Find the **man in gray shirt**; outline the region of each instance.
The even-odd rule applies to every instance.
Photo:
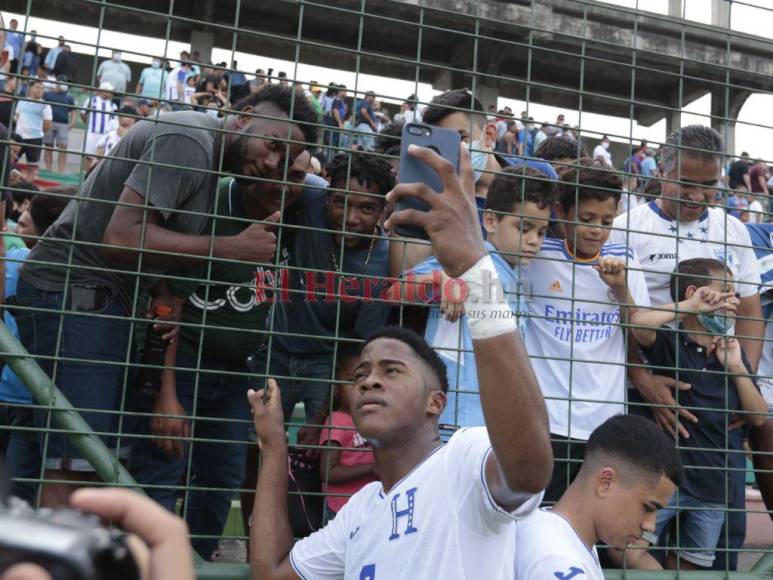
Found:
[[[126,91],[127,85],[131,80],[131,70],[129,66],[122,61],[122,52],[114,49],[111,59],[103,61],[100,65],[97,71],[97,77],[100,84],[104,82],[110,82],[115,88],[118,97],[122,97]]]
[[[87,178],[79,195],[70,203],[59,219],[48,229],[22,269],[16,296],[18,323],[22,343],[35,356],[75,408],[99,411],[82,413],[96,433],[115,434],[118,430],[128,363],[133,362],[132,317],[144,314],[146,295],[162,275],[179,272],[207,258],[269,263],[275,255],[276,239],[270,228],[278,213],[231,236],[206,235],[218,175],[230,172],[238,181],[284,180],[284,171],[305,148],[305,143],[316,143],[315,113],[306,99],[276,85],[251,96],[236,106],[241,113],[218,119],[196,112],[179,112],[162,116],[159,121],[141,121],[124,136],[109,157],[101,161]],[[50,480],[92,481],[92,470],[63,435],[40,434],[45,447],[46,478]],[[43,487],[42,504],[62,505],[75,487],[49,483]],[[104,436],[106,443],[121,455],[127,452],[113,437]],[[36,418],[40,426],[48,425],[47,412],[41,409]],[[154,302],[167,300],[156,295]],[[257,196],[262,187],[254,187]]]

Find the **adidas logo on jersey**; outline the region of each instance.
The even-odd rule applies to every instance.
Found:
[[[563,288],[558,280],[557,280],[548,286],[548,290],[552,291],[553,292],[563,292]]]

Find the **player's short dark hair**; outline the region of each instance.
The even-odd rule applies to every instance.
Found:
[[[618,204],[622,196],[622,181],[617,173],[607,169],[582,164],[575,167],[570,167],[561,172],[558,184],[558,192],[559,202],[565,211],[579,203],[588,199],[604,201],[613,197]]]
[[[343,189],[347,188],[347,176],[358,179],[363,184],[369,187],[375,186],[382,202],[385,202],[384,196],[395,187],[395,180],[392,168],[385,160],[372,154],[351,152],[338,154],[327,164],[326,171],[332,188]]]
[[[418,357],[424,361],[429,367],[438,380],[441,390],[446,394],[448,390],[447,368],[437,353],[426,341],[422,336],[408,329],[397,326],[387,326],[370,335],[362,346],[362,350],[370,343],[379,339],[393,339],[404,343],[410,347]]]
[[[587,442],[585,450],[585,463],[592,463],[595,458],[605,456],[621,461],[646,476],[657,478],[664,476],[678,487],[684,477],[680,457],[673,442],[653,421],[634,415],[616,415],[606,420],[593,431]]]
[[[550,206],[556,199],[556,191],[555,184],[547,175],[540,171],[526,166],[510,166],[505,168],[493,178],[488,190],[484,209],[498,212],[497,217],[501,218],[504,213],[510,213],[514,212],[516,205],[531,202],[535,203],[542,209]]]
[[[729,274],[732,278],[732,273],[725,263],[717,259],[709,258],[694,258],[679,262],[677,266],[670,276],[670,293],[674,303],[684,300],[686,289],[692,286],[697,288],[709,285],[716,276],[711,276],[716,273]]]
[[[477,124],[482,125],[485,123],[485,116],[486,112],[480,100],[474,97],[470,91],[466,89],[457,89],[447,91],[434,97],[422,114],[423,123],[431,125],[438,125],[442,120],[448,116],[458,112],[470,114],[472,118]]]
[[[317,143],[317,115],[308,99],[303,95],[289,87],[283,87],[276,84],[267,86],[254,94],[246,96],[234,105],[234,110],[240,111],[248,107],[256,107],[262,103],[272,103],[290,118],[297,123],[303,133],[305,141],[310,147]]]
[[[553,136],[546,139],[542,142],[534,154],[534,157],[542,159],[549,162],[561,159],[579,159],[588,156],[585,151],[576,140],[568,139],[561,136]]]
[[[49,188],[38,194],[31,200],[28,211],[29,211],[34,226],[37,232],[41,235],[57,220],[65,208],[77,191],[75,187],[67,186],[57,187]]]

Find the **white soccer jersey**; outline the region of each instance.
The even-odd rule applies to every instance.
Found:
[[[560,515],[545,509],[534,510],[530,516],[516,524],[516,542],[518,549],[515,559],[515,580],[569,580],[573,578],[577,580],[604,580],[603,572],[599,562],[596,547],[589,549],[566,519]]]
[[[529,330],[524,338],[530,360],[544,394],[550,422],[550,432],[556,435],[586,440],[595,428],[611,416],[624,412],[625,388],[625,344],[620,309],[611,292],[592,265],[595,260],[582,261],[572,257],[563,240],[546,239],[540,251],[524,271],[529,317]],[[617,258],[627,262],[629,290],[637,306],[650,306],[646,284],[634,251],[617,244],[604,244],[601,256]]]
[[[512,564],[515,553],[515,521],[531,513],[541,501],[542,493],[532,497],[514,512],[508,513],[494,503],[484,477],[484,464],[491,449],[487,431],[481,427],[460,430],[385,494],[380,482],[371,483],[356,493],[328,526],[295,544],[290,555],[293,570],[304,580],[388,580],[441,578],[445,580],[512,579],[514,573]]]
[[[742,298],[757,294],[760,281],[760,267],[753,251],[749,233],[741,221],[718,208],[709,208],[699,220],[694,222],[676,222],[664,214],[654,201],[616,217],[610,238],[612,242],[626,245],[636,251],[643,269],[652,303],[657,306],[673,303],[670,293],[670,277],[678,262],[694,258],[716,258],[727,264],[732,271],[737,291]]]

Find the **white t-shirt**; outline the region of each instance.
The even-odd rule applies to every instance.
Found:
[[[179,92],[179,85],[186,86],[185,79],[188,73],[188,69],[180,66],[179,66],[171,70],[167,77],[165,96],[167,100],[174,101],[180,100],[182,96]]]
[[[610,237],[610,241],[628,246],[636,252],[643,268],[651,301],[656,306],[674,303],[670,294],[670,277],[678,262],[694,258],[714,258],[724,262],[732,271],[737,291],[742,298],[757,294],[760,281],[760,267],[753,250],[749,233],[741,221],[718,208],[709,208],[699,220],[694,222],[676,222],[670,218],[652,201],[616,218]]]
[[[604,580],[604,575],[598,559],[596,547],[589,549],[568,521],[563,517],[546,509],[534,510],[530,516],[517,523],[516,543],[518,547],[515,560],[515,580],[568,580],[576,577],[576,580]]]
[[[44,121],[51,121],[53,118],[51,106],[47,103],[40,100],[30,101],[25,101],[21,100],[17,102],[16,111],[16,116],[17,120],[16,129],[22,139],[38,139],[43,138],[44,134],[43,127]]]
[[[102,135],[107,133],[115,128],[116,119],[113,114],[116,109],[115,103],[110,99],[104,99],[98,95],[92,95],[83,102],[83,108],[88,110],[88,116],[86,124],[87,133]]]
[[[763,206],[759,200],[755,199],[748,206],[749,219],[749,223],[761,223],[764,216],[763,212],[764,212]]]
[[[369,484],[356,493],[326,527],[295,544],[290,555],[292,567],[301,578],[311,580],[387,580],[441,578],[445,580],[479,579],[496,580],[513,578],[513,560],[515,556],[515,521],[528,515],[540,504],[542,493],[533,496],[514,512],[508,513],[494,502],[484,476],[484,465],[491,448],[486,428],[461,429],[385,494],[380,481]]]
[[[197,92],[195,85],[192,87],[186,84],[185,83],[183,90],[183,103],[190,105],[195,105],[199,103],[194,103],[193,95]]]
[[[593,160],[601,158],[607,166],[612,167],[612,160],[611,155],[608,150],[604,148],[600,143],[594,148],[593,155]]]
[[[577,260],[569,253],[563,240],[546,239],[540,251],[524,271],[523,277],[529,315],[528,330],[524,339],[531,363],[544,394],[552,434],[586,440],[595,428],[610,417],[624,412],[626,356],[620,309],[612,296],[611,290],[592,266],[593,260]],[[621,245],[608,243],[601,248],[601,256],[616,258],[627,262],[629,290],[637,306],[650,305],[645,281],[635,252]]]

